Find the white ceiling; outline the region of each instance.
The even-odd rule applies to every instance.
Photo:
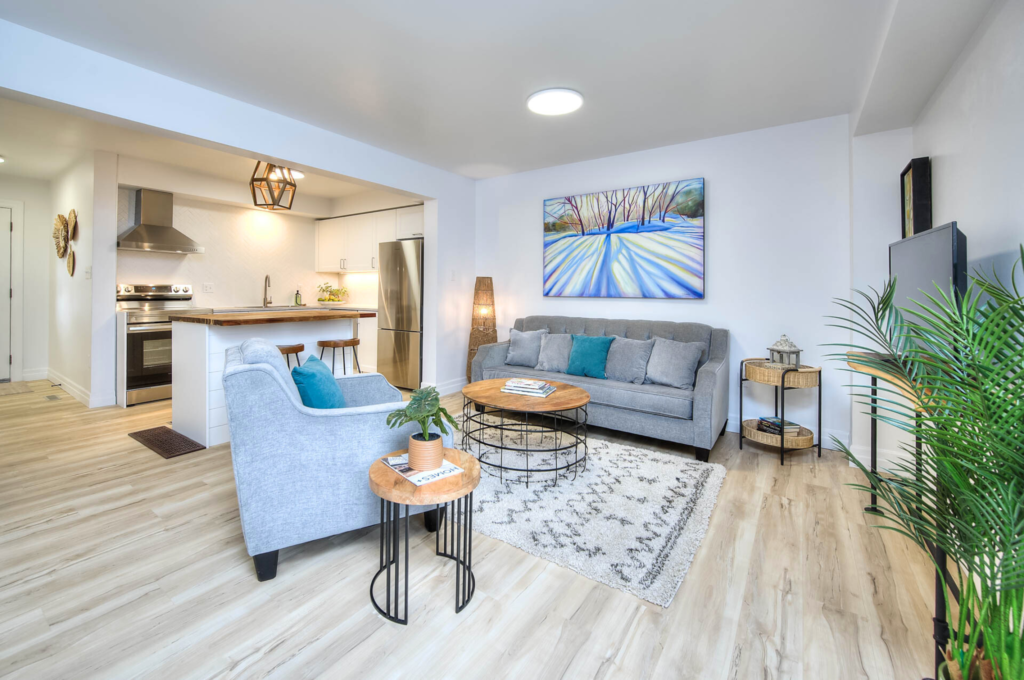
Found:
[[[905,27],[913,37],[928,29],[927,22],[913,22],[913,13],[928,14],[929,0],[562,0],[522,0],[515,2],[380,0],[374,2],[282,0],[141,2],[134,0],[0,0],[0,17],[117,58],[470,177],[487,177],[860,110],[871,85],[896,3],[914,4]],[[569,87],[584,93],[585,105],[566,117],[540,117],[525,109],[527,95],[546,87]],[[952,63],[966,37],[936,47]],[[958,36],[969,36],[977,24],[952,26]],[[897,63],[912,80],[917,63]],[[865,113],[884,127],[886,111]],[[909,108],[920,110],[915,94]],[[939,0],[946,5],[969,0]]]
[[[106,150],[122,155],[154,161],[195,171],[202,174],[235,181],[241,184],[247,183],[255,164],[255,160],[178,140],[147,133],[9,99],[0,98],[0,154],[6,159],[0,166],[0,174],[50,180],[66,169],[84,153],[93,150]],[[297,181],[300,194],[330,198],[336,198],[369,191],[371,187],[307,172],[305,178]]]

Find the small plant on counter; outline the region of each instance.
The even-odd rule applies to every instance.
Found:
[[[328,281],[316,287],[321,295],[317,298],[319,302],[343,302],[347,297],[348,293],[347,289],[343,287],[339,288],[333,286]]]

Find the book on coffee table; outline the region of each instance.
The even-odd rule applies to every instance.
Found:
[[[544,381],[527,379],[509,379],[501,390],[502,393],[516,394],[524,396],[533,396],[542,398],[546,397],[555,391],[554,387]]]
[[[397,456],[391,456],[381,459],[385,464],[397,473],[418,487],[451,476],[462,473],[464,469],[445,459],[440,468],[428,471],[417,471],[408,466],[408,453]]]

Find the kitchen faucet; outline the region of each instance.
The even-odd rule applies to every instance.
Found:
[[[269,274],[265,276],[263,292],[263,308],[269,307],[272,303],[272,297],[268,293],[269,289],[271,285]]]

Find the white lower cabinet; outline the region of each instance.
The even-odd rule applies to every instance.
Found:
[[[377,320],[374,316],[373,318],[360,318],[358,321],[358,333],[361,344],[358,346],[360,367],[363,372],[376,372],[377,368]]]

